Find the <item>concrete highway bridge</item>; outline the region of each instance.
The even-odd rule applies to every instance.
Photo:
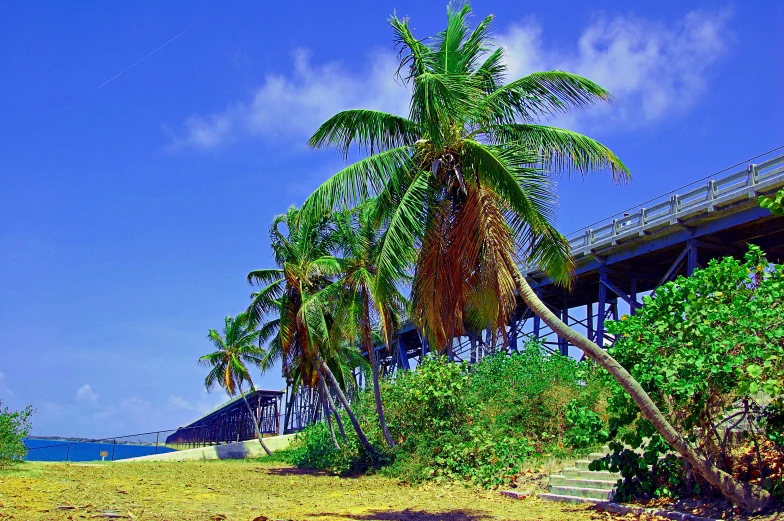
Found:
[[[687,186],[685,190],[665,195],[568,236],[576,267],[570,291],[558,286],[536,266],[521,266],[521,270],[545,303],[568,324],[601,345],[610,345],[614,338],[606,333],[605,321],[618,318],[622,313],[632,313],[641,306],[641,297],[680,275],[688,275],[714,258],[730,255],[742,257],[750,243],[763,247],[771,261],[784,262],[784,217],[772,215],[770,211],[759,207],[758,196],[772,194],[784,188],[784,155],[779,155],[722,176]],[[519,300],[517,309],[506,330],[507,342],[493,341],[488,331],[454,339],[450,356],[457,361],[474,362],[500,349],[516,351],[526,340],[538,338],[548,350],[565,355],[579,356],[580,352],[553,333]],[[414,368],[429,351],[428,343],[412,324],[399,332],[397,344],[390,353],[380,346],[378,352],[386,373]],[[318,417],[314,396],[288,392],[284,428],[287,433],[298,430]]]

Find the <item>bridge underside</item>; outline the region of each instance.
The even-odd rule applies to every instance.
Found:
[[[741,259],[751,243],[760,246],[772,262],[784,262],[784,217],[773,216],[770,211],[759,207],[758,196],[771,194],[784,187],[784,156],[731,175],[680,196],[673,196],[649,209],[641,208],[637,214],[626,215],[571,241],[575,262],[575,273],[570,291],[556,285],[542,271],[524,268],[524,274],[544,302],[565,322],[601,345],[610,345],[613,340],[604,327],[605,320],[618,319],[622,313],[634,313],[641,305],[641,296],[680,275],[688,276],[697,268],[706,266],[710,260],[730,255]],[[472,362],[498,349],[516,351],[524,340],[537,338],[550,350],[566,355],[580,356],[579,352],[554,334],[519,300],[517,309],[503,337],[493,339],[487,331],[455,339],[450,355],[454,359]],[[398,344],[393,353],[380,353],[386,371],[407,370],[419,363],[430,348],[412,325],[400,332]]]

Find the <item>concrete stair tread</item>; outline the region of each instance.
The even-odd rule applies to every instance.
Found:
[[[589,504],[604,503],[608,501],[591,498],[587,498],[576,496],[570,496],[551,493],[541,493],[537,496],[541,499],[547,501],[563,502],[572,503],[587,503]]]
[[[561,474],[565,475],[578,473],[582,476],[586,476],[590,479],[601,477],[599,476],[616,478],[618,479],[621,478],[621,474],[618,472],[613,472],[605,470],[596,471],[581,469],[574,467],[570,467],[562,469]]]
[[[594,498],[602,500],[611,500],[613,495],[613,490],[604,490],[595,488],[575,487],[559,485],[552,485],[550,488],[550,493],[566,496]]]
[[[569,478],[563,475],[551,475],[549,479],[550,485],[557,486],[566,486],[580,488],[591,488],[603,490],[613,490],[617,484],[617,480],[610,480],[583,478]]]

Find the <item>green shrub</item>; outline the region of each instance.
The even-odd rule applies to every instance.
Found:
[[[769,442],[774,445],[773,453],[784,454],[784,447],[776,440],[774,407],[781,407],[784,390],[784,326],[784,267],[769,263],[760,248],[751,246],[743,261],[728,257],[711,261],[705,269],[696,270],[691,277],[681,277],[658,288],[653,297],[645,297],[643,307],[633,316],[608,324],[608,331],[617,337],[610,352],[639,382],[682,436],[705,451],[721,469],[774,490],[777,464],[749,473],[739,466],[738,454],[759,454],[763,444]],[[645,446],[648,470],[670,449],[659,441],[651,423],[641,418],[637,404],[608,376],[607,385],[613,389],[609,404],[614,416],[610,420],[611,432],[616,439],[634,448]],[[657,483],[643,487],[644,480],[638,479],[640,486],[627,486],[629,494],[660,496],[657,486],[676,490],[673,484]],[[741,436],[727,436],[725,430],[734,425]],[[763,428],[766,421],[772,428],[765,435]],[[678,493],[691,493],[687,486]],[[687,474],[685,482],[694,482]],[[628,480],[636,479],[631,472]]]
[[[299,467],[326,471],[340,475],[350,475],[364,472],[373,465],[372,458],[366,455],[361,444],[353,431],[347,431],[347,440],[340,439],[340,449],[335,448],[330,436],[328,427],[323,421],[307,427],[297,435],[286,455],[288,462]],[[343,421],[349,426],[347,416]]]
[[[779,190],[774,196],[770,198],[766,197],[760,197],[760,206],[768,209],[775,215],[784,215],[784,190]]]
[[[28,406],[20,411],[12,411],[7,408],[0,409],[0,467],[16,461],[20,460],[25,456],[27,451],[25,446],[23,440],[31,431],[31,425],[30,418],[33,413],[32,406]],[[3,403],[0,399],[0,407]]]
[[[566,411],[566,420],[569,428],[566,432],[565,437],[565,443],[578,448],[583,448],[597,445],[603,443],[608,439],[609,435],[608,431],[598,414],[587,407],[579,404],[578,400],[573,400],[568,405]]]
[[[642,443],[643,450],[641,454],[630,449],[618,442],[610,442],[611,453],[604,458],[593,462],[588,467],[592,470],[607,470],[621,473],[622,479],[615,490],[615,498],[620,501],[639,500],[651,498],[677,498],[685,485],[685,474],[683,462],[672,453],[668,453],[669,447],[664,439],[657,434]],[[699,486],[695,484],[689,492],[699,494]]]
[[[593,364],[546,353],[539,343],[530,343],[518,354],[485,357],[479,364],[452,363],[445,357],[429,356],[413,371],[396,373],[394,377],[381,380],[381,392],[388,426],[397,446],[391,450],[387,449],[379,427],[372,391],[361,393],[353,405],[354,411],[369,439],[382,453],[385,474],[410,482],[429,480],[463,481],[486,487],[513,484],[519,475],[548,455],[574,455],[574,447],[565,444],[568,421],[568,403],[590,421],[577,420],[572,429],[581,429],[580,450],[599,444],[606,393]],[[292,463],[338,473],[366,471],[371,465],[346,421],[350,441],[341,443],[341,450],[334,449],[326,424],[313,425],[301,433],[292,452]]]

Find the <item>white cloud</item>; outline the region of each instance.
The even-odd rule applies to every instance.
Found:
[[[8,387],[4,387],[5,379],[5,375],[1,370],[0,372],[0,387],[3,387],[3,395],[11,397],[15,397],[16,396],[14,392],[9,388]],[[3,396],[1,394],[0,396],[0,400],[2,400]]]
[[[205,391],[200,398],[193,402],[189,401],[182,397],[177,395],[170,395],[167,402],[166,409],[174,411],[180,410],[193,411],[202,414],[208,413],[224,403],[229,399],[225,396],[209,396]]]
[[[599,17],[582,31],[571,48],[547,47],[543,28],[532,18],[527,18],[496,35],[496,42],[507,49],[508,77],[515,78],[534,71],[559,69],[584,75],[610,90],[617,98],[614,105],[566,118],[568,125],[585,120],[603,124],[622,123],[626,129],[631,124],[652,122],[681,114],[692,106],[707,87],[712,68],[725,51],[733,36],[727,27],[730,16],[728,11],[694,11],[669,24],[631,16]],[[177,129],[165,128],[171,139],[172,148],[214,149],[241,137],[250,136],[272,139],[292,138],[301,143],[323,122],[338,111],[350,108],[366,108],[406,114],[410,97],[408,90],[394,80],[398,62],[393,52],[379,52],[372,54],[365,73],[351,74],[340,63],[312,64],[308,51],[298,50],[294,54],[291,74],[269,73],[248,100],[238,101],[215,113],[191,116]]]
[[[615,105],[592,113],[589,117],[609,118],[625,123],[650,122],[681,114],[694,104],[707,87],[712,68],[725,52],[733,34],[726,28],[730,17],[729,11],[714,12],[694,11],[670,25],[630,16],[601,17],[583,30],[576,43],[576,48],[568,51],[544,47],[541,27],[533,19],[511,27],[497,38],[499,44],[505,47],[508,57],[509,77],[518,77],[536,70],[560,69],[585,76],[606,88],[615,95]]]
[[[139,423],[148,417],[153,408],[151,403],[135,396],[122,400],[118,406],[112,405],[105,407],[94,415],[95,419],[105,420],[113,418],[120,418],[133,421]]]
[[[98,394],[92,390],[90,384],[85,384],[77,389],[75,397],[77,401],[94,404],[98,402],[99,398]]]
[[[179,396],[175,395],[170,395],[168,399],[167,408],[176,410],[178,409],[193,410],[193,408],[189,402],[183,398]]]
[[[319,66],[312,64],[309,53],[299,49],[293,55],[293,70],[290,75],[268,74],[262,84],[253,94],[250,100],[235,103],[220,112],[204,116],[191,116],[184,122],[181,130],[164,129],[171,136],[173,148],[190,147],[204,149],[215,148],[245,134],[270,138],[305,138],[313,133],[319,125],[337,112],[351,108],[369,108],[401,114],[407,114],[409,94],[406,88],[394,80],[398,62],[393,53],[376,53],[371,56],[371,64],[366,74],[354,75],[348,72],[337,62]]]

